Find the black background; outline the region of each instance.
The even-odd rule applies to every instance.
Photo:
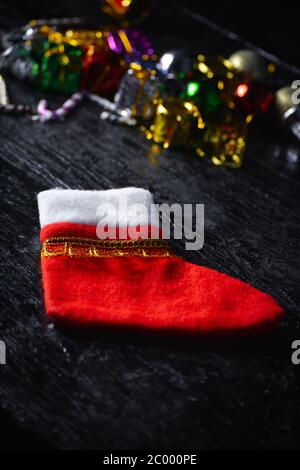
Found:
[[[200,2],[193,0],[188,0],[180,3],[184,6],[216,23],[220,26],[225,28],[235,33],[246,40],[251,42],[295,65],[300,65],[299,36],[299,22],[300,8],[298,2],[275,2],[271,3],[266,1],[257,2],[259,1]]]
[[[150,145],[137,130],[118,127],[98,121],[99,108],[87,103],[63,124],[45,126],[0,115],[0,180],[1,252],[0,291],[1,297],[0,336],[8,345],[8,365],[0,368],[1,436],[0,446],[4,448],[161,448],[299,448],[299,369],[291,364],[291,342],[299,337],[299,168],[299,146],[272,123],[262,130],[258,127],[252,136],[244,168],[236,171],[217,168],[188,154],[170,151],[154,156]],[[285,321],[271,333],[262,337],[212,341],[116,331],[104,331],[89,335],[47,326],[44,316],[39,267],[38,217],[36,203],[36,192],[56,186],[97,189],[135,185],[151,189],[157,202],[197,202],[206,204],[206,238],[204,250],[191,256],[194,262],[215,268],[246,281],[276,297],[288,312]],[[297,33],[298,13],[295,6],[230,2],[182,2],[158,1],[153,16],[145,26],[158,51],[187,44],[196,50],[228,54],[243,46],[238,38],[233,39],[212,24],[208,27],[203,17],[230,31],[277,57],[282,64],[278,71],[278,83],[288,83],[297,76],[290,66],[300,66]],[[0,27],[7,28],[22,24],[32,17],[72,16],[94,14],[101,2],[21,2],[0,2]],[[10,80],[9,89],[14,101],[36,103],[44,94],[39,89]],[[62,98],[49,94],[50,101],[55,104]]]

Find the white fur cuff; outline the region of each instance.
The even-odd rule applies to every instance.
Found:
[[[38,203],[41,228],[52,223],[68,222],[92,225],[96,225],[100,222],[106,207],[107,209],[106,223],[113,226],[116,225],[122,227],[139,225],[144,226],[150,224],[151,206],[154,204],[152,194],[143,188],[127,188],[98,191],[55,189],[44,191],[38,194]],[[136,205],[142,205],[146,210],[130,212],[130,208]],[[115,210],[109,211],[109,207]],[[125,210],[126,206],[129,211]]]

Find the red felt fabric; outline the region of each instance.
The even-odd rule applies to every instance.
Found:
[[[41,229],[40,236],[41,243],[45,240],[52,237],[77,237],[86,238],[97,239],[96,228],[94,225],[80,224],[68,222],[64,222],[60,223],[55,223],[47,225]],[[148,237],[151,238],[151,234],[156,233],[157,234],[156,238],[162,238],[162,233],[161,229],[149,226],[147,227],[141,227],[140,229],[144,235],[148,232]],[[126,239],[130,238],[127,232],[126,236],[126,230],[122,229],[121,237]],[[116,227],[116,238],[119,239],[120,237],[119,233],[121,228]],[[123,236],[125,232],[125,237]]]
[[[267,326],[282,318],[283,310],[274,299],[247,284],[222,273],[190,263],[178,257],[170,258],[123,257],[105,258],[73,258],[61,256],[52,258],[42,257],[43,282],[47,314],[54,320],[81,325],[122,325],[167,330],[176,330],[206,333],[218,333]],[[53,224],[43,229],[41,233],[42,240],[51,236],[80,236],[95,238],[95,227],[72,224]]]

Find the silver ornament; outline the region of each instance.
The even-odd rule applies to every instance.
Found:
[[[300,105],[296,103],[293,96],[296,91],[290,86],[279,89],[275,94],[275,102],[278,113],[281,120],[285,128],[290,132],[300,141]]]
[[[177,75],[182,72],[186,74],[191,70],[192,66],[191,59],[190,59],[186,49],[178,49],[176,50],[171,50],[166,52],[161,56],[159,61],[157,64],[157,69],[160,75],[172,77]]]

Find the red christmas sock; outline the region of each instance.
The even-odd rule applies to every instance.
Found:
[[[274,299],[243,282],[211,269],[193,264],[173,254],[164,240],[146,240],[139,238],[139,230],[150,235],[151,229],[148,214],[142,210],[130,212],[130,208],[139,203],[148,209],[153,203],[152,195],[146,190],[135,188],[126,188],[118,190],[96,191],[63,190],[57,189],[41,192],[38,197],[41,226],[42,258],[42,272],[46,312],[55,321],[86,325],[123,325],[165,330],[181,330],[208,333],[227,332],[267,326],[282,318],[283,310]],[[116,229],[111,230],[109,240],[100,240],[97,236],[105,231],[107,225],[99,223],[100,218]],[[120,201],[129,207],[127,212],[120,208]]]

